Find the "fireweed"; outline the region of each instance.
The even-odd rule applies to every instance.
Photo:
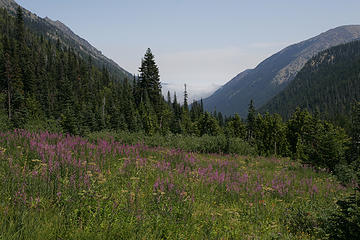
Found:
[[[46,132],[34,133],[23,130],[16,130],[0,134],[0,184],[1,188],[0,215],[2,236],[9,239],[44,238],[84,238],[88,237],[101,239],[114,238],[148,238],[152,239],[165,238],[225,238],[258,238],[265,239],[276,237],[287,239],[327,238],[318,228],[319,221],[334,212],[336,199],[348,193],[347,187],[341,185],[325,171],[317,172],[310,166],[284,159],[215,154],[207,155],[158,147],[148,147],[143,144],[127,145],[119,143],[112,138],[92,140],[74,136]],[[284,213],[288,214],[288,209],[303,206],[304,202],[313,218],[310,222],[311,231],[303,232],[288,228]]]

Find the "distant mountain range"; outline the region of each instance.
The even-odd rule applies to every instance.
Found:
[[[333,47],[320,53],[308,61],[292,82],[280,93],[264,106],[260,109],[262,112],[279,113],[287,120],[297,107],[305,108],[313,113],[317,112],[321,114],[325,114],[326,118],[334,120],[343,126],[349,123],[351,108],[353,101],[360,101],[360,41],[355,41],[350,43]]]
[[[250,69],[243,72],[238,75],[222,87],[209,97],[203,100],[205,109],[209,111],[217,110],[227,115],[238,113],[244,117],[246,116],[249,102],[253,99],[256,107],[258,108],[262,106],[279,93],[293,80],[299,71],[303,68],[307,61],[320,52],[331,47],[341,44],[347,43],[356,40],[360,38],[360,25],[350,25],[335,28],[310,39],[290,46],[273,55],[262,62],[254,69]]]
[[[71,29],[59,21],[54,21],[47,17],[43,18],[39,17],[35,14],[23,8],[25,19],[26,24],[31,30],[47,36],[51,38],[55,41],[59,40],[64,46],[69,47],[73,49],[79,53],[82,57],[86,58],[90,55],[92,57],[94,64],[101,68],[106,67],[107,69],[114,78],[121,79],[127,78],[132,79],[132,74],[131,74],[112,60],[103,55],[103,54],[84,39],[75,34]],[[19,5],[13,0],[0,0],[0,8],[6,8],[10,14],[15,14],[16,10]]]

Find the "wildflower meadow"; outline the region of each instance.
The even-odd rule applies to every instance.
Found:
[[[327,239],[324,225],[337,207],[336,201],[350,193],[351,189],[342,185],[329,173],[324,169],[317,169],[286,158],[271,158],[216,154],[202,154],[173,149],[157,147],[149,147],[143,144],[126,145],[111,138],[92,140],[86,138],[47,132],[34,133],[22,130],[0,133],[0,239],[257,239]]]

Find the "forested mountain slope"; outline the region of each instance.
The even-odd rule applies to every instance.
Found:
[[[360,41],[355,41],[350,43],[334,47],[320,53],[307,62],[303,69],[299,72],[294,80],[279,94],[267,103],[262,109],[262,111],[268,111],[271,113],[279,113],[285,118],[289,118],[291,114],[295,111],[296,107],[306,108],[311,112],[318,112],[322,113],[329,118],[341,122],[350,116],[352,102],[360,100]]]
[[[122,130],[152,134],[156,132],[167,133],[191,133],[199,135],[210,134],[215,135],[219,133],[220,129],[215,118],[209,114],[204,114],[203,108],[201,104],[194,103],[189,110],[187,103],[187,94],[184,94],[184,105],[181,107],[175,96],[171,99],[170,93],[166,102],[162,96],[159,70],[155,62],[153,53],[148,49],[141,64],[139,78],[121,81],[105,67],[98,67],[92,55],[82,56],[78,51],[32,29],[25,24],[22,8],[18,7],[16,11],[16,17],[11,16],[6,9],[0,10],[0,129],[19,128],[37,128],[83,135],[90,132],[104,130]]]
[[[134,110],[131,87],[128,81],[119,81],[118,77],[111,75],[107,69],[97,67],[92,56],[83,57],[75,50],[34,31],[26,27],[20,7],[18,12],[15,18],[9,15],[5,9],[0,10],[0,113],[7,114],[7,120],[12,127],[23,127],[30,122],[45,122],[50,120],[59,125],[67,132],[78,133],[106,128],[134,129],[138,122],[133,118],[136,113]]]
[[[108,70],[112,77],[122,80],[126,77],[130,79],[133,76],[125,70],[112,60],[103,55],[103,54],[89,43],[89,42],[75,34],[72,30],[65,25],[59,21],[54,21],[47,17],[43,18],[39,17],[35,14],[23,8],[24,16],[24,21],[26,26],[33,31],[43,35],[49,37],[55,41],[59,40],[60,43],[66,47],[70,47],[78,54],[84,58],[91,56],[95,65],[100,68],[104,67]],[[0,8],[5,8],[10,14],[14,16],[19,5],[13,0],[0,0]]]
[[[258,65],[255,69],[247,70],[237,76],[215,92],[214,94],[204,100],[204,106],[206,110],[212,111],[215,109],[227,115],[237,113],[244,117],[246,116],[248,105],[251,99],[254,100],[255,106],[259,108],[284,89],[288,83],[292,81],[296,75],[303,67],[309,59],[318,53],[333,46],[346,43],[354,40],[360,37],[360,25],[353,25],[351,26],[344,26],[332,29],[315,37],[299,43],[290,46],[273,55]]]

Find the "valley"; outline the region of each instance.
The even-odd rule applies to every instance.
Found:
[[[113,35],[100,37],[121,42],[125,36],[131,40],[117,59],[135,56],[140,46],[154,45],[155,49],[146,47],[134,74],[117,64],[59,20],[38,16],[11,0],[0,0],[0,239],[251,239],[358,239],[360,235],[360,201],[359,197],[360,162],[360,25],[340,25],[316,36],[289,46],[265,59],[254,68],[243,71],[207,98],[190,101],[191,88],[185,81],[183,92],[165,91],[163,86],[170,86],[173,80],[162,76],[162,68],[184,71],[178,78],[189,80],[195,76],[208,85],[214,84],[210,75],[217,71],[225,71],[225,65],[237,65],[239,49],[234,52],[218,50],[200,51],[194,46],[201,38],[201,46],[231,42],[231,36],[219,36],[230,14],[218,19],[202,9],[211,9],[212,4],[178,3],[191,15],[196,10],[209,21],[194,21],[186,25],[181,9],[174,10],[175,3],[155,4],[168,10],[145,11],[142,4],[131,2],[124,5],[117,2],[110,6],[91,1],[85,9],[105,18],[114,15],[119,20],[124,14],[126,21],[108,21],[101,26],[104,31],[110,28]],[[71,8],[63,2],[66,10],[58,9],[64,16],[73,9],[83,17],[87,31],[100,31],[96,22],[88,23],[83,5],[74,1]],[[183,58],[199,52],[205,65],[216,62],[216,67],[206,68],[207,79],[201,79],[197,66],[185,69],[195,59]],[[169,48],[179,51],[174,62],[164,60],[164,52]],[[277,35],[271,32],[269,43],[255,43],[251,49],[269,48]],[[210,29],[211,37],[190,29],[201,24],[203,32]],[[216,13],[224,7],[230,12],[230,6],[217,3]],[[119,51],[119,43],[108,43],[114,52]],[[243,14],[233,14],[230,19],[240,19]],[[254,55],[245,55],[244,59],[250,63]],[[281,35],[284,39],[290,36],[292,29]],[[134,3],[137,11],[129,11]],[[167,34],[158,34],[165,27]],[[136,13],[129,18],[128,12]],[[280,25],[271,30],[280,30]],[[80,16],[74,23],[81,22]]]

